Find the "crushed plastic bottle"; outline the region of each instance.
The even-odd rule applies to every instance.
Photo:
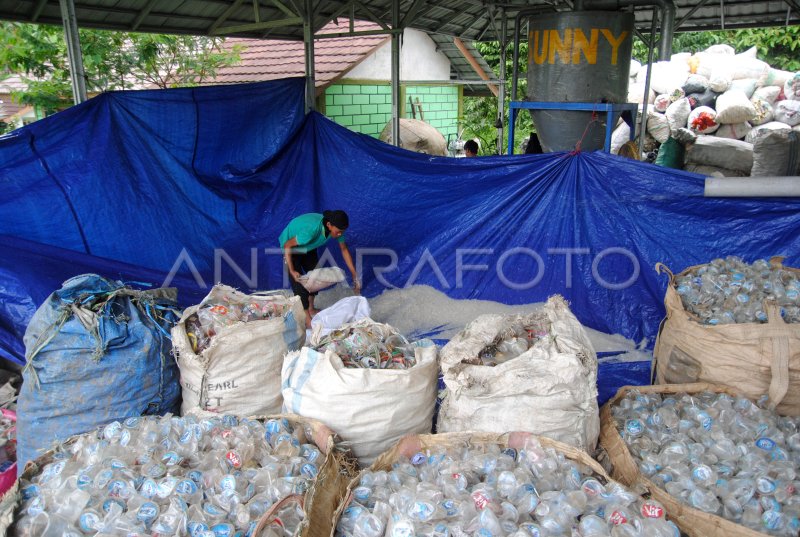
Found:
[[[226,287],[218,285],[204,298],[195,314],[188,317],[185,323],[187,336],[195,353],[202,353],[210,344],[212,339],[222,328],[236,324],[278,318],[287,314],[291,309],[291,304],[288,298],[280,296],[268,296],[248,295],[230,290]]]
[[[526,352],[538,342],[551,335],[550,321],[543,313],[541,316],[535,317],[526,324],[518,319],[510,324],[507,329],[500,333],[493,342],[485,347],[479,352],[477,357],[465,362],[473,365],[483,365],[492,367],[506,362],[517,357]]]
[[[409,369],[416,365],[415,347],[429,340],[414,343],[410,342],[398,332],[389,326],[376,323],[366,324],[360,323],[330,332],[313,348],[319,352],[332,351],[340,357],[345,367],[350,368],[389,369]]]
[[[684,308],[695,315],[702,324],[715,325],[739,323],[766,323],[768,319],[764,306],[764,300],[773,301],[779,306],[783,320],[788,323],[800,323],[800,281],[796,272],[772,266],[767,260],[759,259],[750,265],[734,255],[723,259],[719,258],[686,273],[676,278],[676,290],[681,298]]]
[[[307,441],[312,435],[302,427],[295,428],[287,419],[273,419],[265,422],[226,415],[212,418],[183,417],[133,418],[111,423],[60,448],[33,478],[20,480],[21,499],[12,535],[23,536],[60,535],[145,535],[205,537],[248,537],[273,505],[289,495],[303,495],[315,479],[324,459],[319,449]],[[304,517],[298,503],[288,502],[274,513],[262,535],[291,537]]]
[[[336,529],[337,537],[410,537],[419,536],[442,537],[468,536],[491,537],[577,536],[586,537],[679,537],[679,531],[673,523],[666,520],[663,506],[652,500],[645,500],[622,486],[595,476],[590,468],[569,459],[552,449],[543,447],[535,438],[530,438],[522,450],[505,449],[495,444],[431,449],[397,461],[389,471],[364,471],[353,491],[353,499],[343,512]]]
[[[659,395],[632,390],[611,409],[623,438],[643,475],[677,499],[693,507],[771,535],[796,537],[800,529],[800,483],[798,469],[800,462],[800,417],[782,417],[764,407],[745,398],[707,392],[693,394]]]

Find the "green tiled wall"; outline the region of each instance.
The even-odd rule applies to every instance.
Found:
[[[391,99],[391,88],[388,84],[360,83],[333,84],[326,89],[320,109],[330,119],[357,132],[370,135],[377,138],[386,124],[392,118]],[[404,101],[403,112],[404,117],[412,118],[408,98],[412,97],[416,103],[417,97],[422,105],[425,121],[437,128],[447,140],[449,134],[456,135],[460,96],[459,87],[452,86],[419,86],[401,87],[401,97]]]

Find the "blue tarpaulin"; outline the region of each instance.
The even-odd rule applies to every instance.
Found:
[[[29,126],[0,141],[0,174],[5,188],[0,204],[0,234],[176,276],[181,302],[187,292],[202,295],[217,279],[240,288],[283,288],[285,280],[276,237],[292,217],[304,212],[341,207],[351,215],[346,240],[363,270],[364,294],[372,297],[391,285],[429,284],[455,298],[477,298],[515,304],[542,301],[554,293],[565,295],[577,317],[589,327],[638,340],[655,337],[664,311],[662,302],[667,280],[652,268],[660,261],[677,270],[724,255],[740,255],[747,260],[781,254],[796,267],[800,248],[800,201],[785,199],[704,199],[702,177],[600,153],[554,154],[457,159],[412,153],[350,131],[315,113],[302,116],[303,84],[300,78],[252,85],[106,94]],[[0,298],[0,347],[9,358],[20,360],[18,338],[29,306],[7,315],[8,305],[39,300],[57,288],[52,280],[15,277],[26,284],[4,289]],[[3,264],[4,273],[33,271],[25,262]],[[8,259],[17,255],[13,245],[3,245]],[[61,279],[79,273],[66,264]],[[331,242],[335,260],[339,249]]]

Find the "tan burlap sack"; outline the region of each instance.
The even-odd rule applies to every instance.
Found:
[[[300,501],[306,515],[295,535],[297,537],[327,537],[335,528],[331,527],[332,521],[332,514],[343,502],[348,485],[357,473],[357,466],[354,459],[346,452],[337,447],[338,438],[332,430],[319,421],[291,414],[253,417],[261,421],[285,418],[295,427],[300,427],[307,434],[311,434],[309,439],[326,455],[314,483],[301,498],[290,496],[275,504],[260,520],[260,527],[265,527],[279,508],[289,501]],[[21,498],[18,481],[5,495],[0,502],[0,535],[14,535],[9,531],[15,518],[15,513],[20,504]],[[51,450],[35,460],[27,464],[21,477],[27,480],[41,472],[42,468],[53,460],[55,450]],[[70,446],[81,437],[97,433],[93,431],[82,435],[76,435],[64,443],[64,447]]]
[[[666,272],[671,279],[665,297],[666,316],[656,341],[654,356],[657,384],[707,382],[730,386],[754,400],[768,393],[771,407],[783,415],[800,415],[800,324],[786,324],[781,317],[779,306],[773,303],[764,304],[769,319],[767,323],[747,323],[710,326],[699,323],[696,316],[685,310],[675,284],[676,278],[698,267],[690,267],[676,277],[662,263],[655,265],[658,272]],[[770,262],[779,267],[783,258],[773,258]],[[797,269],[787,268],[798,273]]]
[[[619,433],[617,423],[613,417],[611,409],[631,390],[637,390],[643,393],[675,394],[683,392],[690,393],[709,391],[720,393],[727,393],[733,396],[740,395],[737,391],[725,386],[703,383],[673,384],[650,386],[625,386],[620,388],[615,397],[608,401],[603,407],[600,414],[601,423],[600,444],[606,451],[613,466],[611,474],[613,478],[626,485],[633,487],[643,487],[649,491],[653,499],[661,503],[682,532],[691,537],[762,537],[766,534],[761,533],[714,515],[695,509],[673,497],[639,472],[638,466]]]

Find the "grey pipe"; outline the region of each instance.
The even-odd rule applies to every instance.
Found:
[[[641,124],[638,141],[639,140],[638,150],[640,157],[644,155],[644,143],[646,132],[646,128],[649,112],[649,97],[654,47],[654,39],[657,20],[657,11],[654,7],[651,24],[650,41],[648,45],[648,60],[645,83],[641,115]],[[633,134],[635,135],[635,125]]]
[[[794,176],[786,177],[754,177],[736,178],[726,177],[722,178],[714,177],[705,177],[704,197],[800,197],[800,177]]]

